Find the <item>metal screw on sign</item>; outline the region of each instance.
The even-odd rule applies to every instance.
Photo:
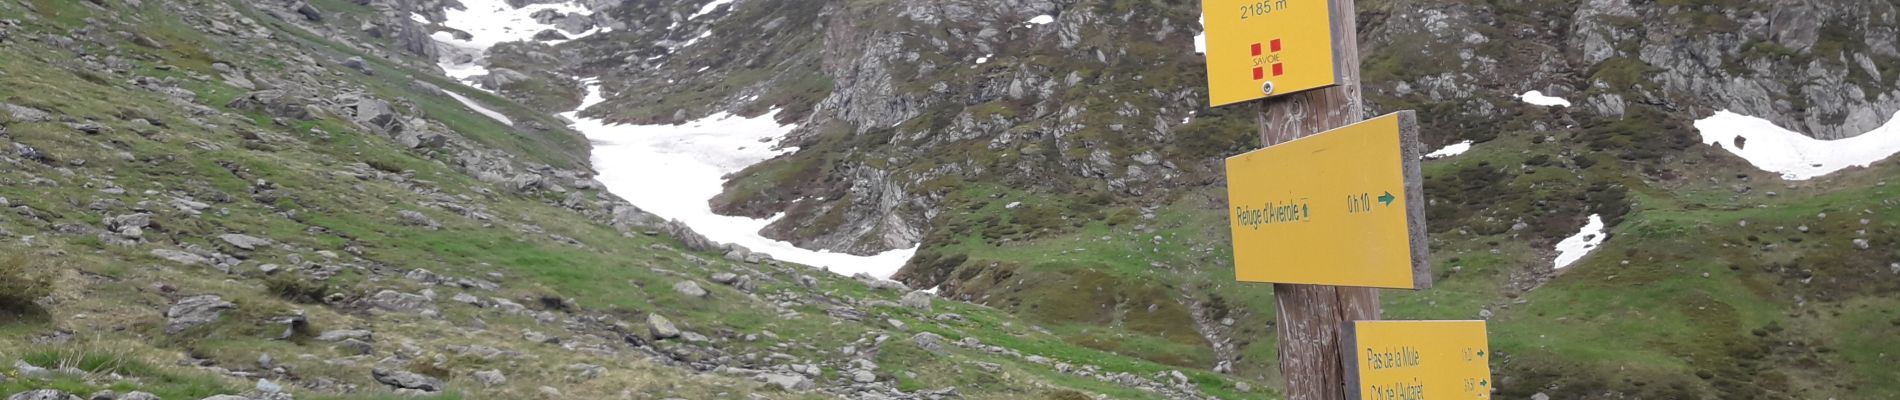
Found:
[[[1272,95],[1275,90],[1275,84],[1271,81],[1266,81],[1263,85],[1262,90],[1264,95]]]

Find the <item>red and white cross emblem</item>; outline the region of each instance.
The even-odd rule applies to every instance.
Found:
[[[1266,43],[1267,45],[1264,50],[1262,43],[1255,43],[1251,45],[1251,56],[1258,58],[1263,56],[1267,53],[1278,53],[1282,50],[1281,39],[1273,39]],[[1267,76],[1267,66],[1257,66],[1252,69],[1253,80],[1264,80]],[[1280,76],[1284,74],[1284,68],[1282,63],[1275,62],[1270,64],[1271,70],[1271,76]]]

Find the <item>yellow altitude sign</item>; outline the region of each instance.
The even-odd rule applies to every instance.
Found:
[[[1432,284],[1427,252],[1417,123],[1412,111],[1403,111],[1236,156],[1226,160],[1231,228],[1237,281],[1390,288],[1425,289]]]
[[[1339,66],[1350,60],[1338,60],[1334,46],[1333,13],[1327,0],[1203,0],[1203,6],[1210,105],[1216,107],[1235,103],[1333,86],[1341,80]],[[1271,91],[1265,90],[1271,84]]]
[[[1486,323],[1482,321],[1354,321],[1349,323],[1342,338],[1343,353],[1342,358],[1348,392],[1347,399],[1370,400],[1406,400],[1489,399],[1492,387]]]

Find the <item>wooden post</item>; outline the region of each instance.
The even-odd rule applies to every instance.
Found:
[[[1367,288],[1293,284],[1274,284],[1277,313],[1277,330],[1282,373],[1287,379],[1286,398],[1290,400],[1344,400],[1346,393],[1340,354],[1349,350],[1341,347],[1341,331],[1347,322],[1355,320],[1378,320],[1381,313],[1377,289]],[[1264,146],[1270,146],[1358,122],[1363,119],[1356,28],[1356,11],[1354,0],[1327,0],[1335,16],[1331,23],[1341,77],[1339,86],[1264,100],[1259,113],[1260,136]]]

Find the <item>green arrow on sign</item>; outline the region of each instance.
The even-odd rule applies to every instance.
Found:
[[[1484,357],[1485,356],[1485,352],[1483,350],[1479,350],[1476,354],[1480,357]]]
[[[1384,194],[1376,199],[1380,202],[1389,207],[1396,199],[1394,195],[1389,192],[1385,192]]]

